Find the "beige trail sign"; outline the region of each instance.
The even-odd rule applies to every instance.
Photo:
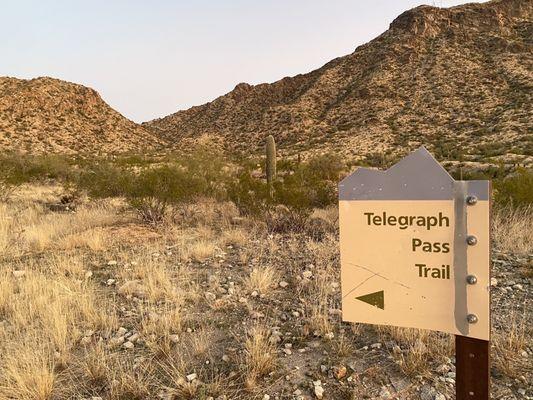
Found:
[[[385,171],[360,168],[339,184],[339,196],[342,300],[343,320],[347,321],[435,330],[489,341],[490,324],[489,307],[489,210],[489,181],[455,181],[423,147]]]

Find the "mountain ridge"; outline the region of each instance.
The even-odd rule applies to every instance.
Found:
[[[416,148],[426,144],[431,150],[455,153],[468,150],[465,155],[479,158],[491,152],[531,156],[530,130],[532,75],[532,0],[494,0],[486,3],[476,3],[447,8],[420,6],[400,14],[390,25],[389,29],[371,41],[358,47],[353,53],[332,60],[316,70],[270,83],[252,85],[241,83],[232,91],[209,102],[142,124],[167,142],[192,143],[202,135],[212,135],[220,140],[231,150],[247,152],[261,150],[265,135],[274,134],[281,150],[290,153],[324,151],[328,150],[354,156],[377,151],[386,152]],[[501,148],[493,148],[498,141]]]
[[[141,126],[129,120],[108,105],[100,96],[96,90],[85,86],[48,77],[40,77],[28,80],[9,77],[0,77],[0,148],[5,151],[28,153],[64,153],[68,154],[81,153],[116,153],[149,149],[162,145],[160,140]]]

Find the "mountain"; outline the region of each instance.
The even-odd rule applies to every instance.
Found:
[[[193,142],[202,135],[214,135],[230,149],[250,153],[262,149],[266,135],[273,134],[282,153],[302,153],[328,150],[355,157],[381,152],[404,153],[423,144],[434,152],[450,159],[483,160],[490,155],[523,159],[532,155],[533,147],[531,140],[532,126],[533,47],[532,0],[496,0],[485,3],[464,5],[445,9],[422,5],[398,16],[388,30],[372,41],[359,47],[351,54],[333,60],[317,70],[267,84],[251,85],[241,82],[231,92],[208,103],[142,124],[167,141],[177,143]]]
[[[27,80],[5,77],[0,77],[0,148],[4,151],[12,151],[32,153],[113,153],[131,151],[137,151],[160,144],[160,140],[141,126],[125,118],[103,101],[95,90],[80,85],[46,77]]]

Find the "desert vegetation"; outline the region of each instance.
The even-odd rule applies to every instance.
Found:
[[[277,178],[268,183],[263,160],[218,158],[203,148],[189,155],[160,155],[94,159],[8,155],[1,156],[2,186],[0,217],[0,398],[30,400],[73,399],[278,399],[443,398],[453,393],[454,371],[453,341],[449,335],[417,330],[341,323],[336,182],[350,169],[332,154],[300,161],[277,158]],[[494,392],[510,397],[530,389],[531,319],[528,310],[532,247],[531,170],[495,181],[493,307]]]

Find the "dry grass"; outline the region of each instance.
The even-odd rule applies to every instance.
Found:
[[[60,249],[87,248],[95,251],[103,249],[110,245],[109,241],[103,237],[103,232],[97,228],[115,224],[118,220],[117,215],[121,206],[115,202],[111,202],[81,205],[75,213],[49,213],[43,199],[37,201],[37,195],[30,192],[25,188],[18,191],[12,203],[0,203],[0,252],[4,255],[16,255],[29,252],[40,252],[50,249]],[[39,187],[36,192],[42,195],[46,200],[50,200],[57,190],[49,191]]]
[[[452,355],[454,351],[454,341],[452,335],[411,328],[403,328],[388,326],[382,326],[377,328],[379,333],[386,338],[392,338],[398,345],[401,349],[401,352],[394,352],[392,354],[400,368],[406,375],[411,376],[428,374],[431,370],[431,361],[442,362]]]
[[[338,287],[334,285],[340,281],[339,280],[337,265],[338,261],[338,251],[335,239],[331,237],[327,237],[324,241],[318,242],[311,240],[307,241],[306,246],[313,258],[313,263],[306,268],[311,271],[313,275],[310,279],[300,279],[299,291],[305,300],[307,322],[304,333],[325,336],[334,331],[334,323],[330,315],[329,310],[339,308],[339,299],[335,297]]]
[[[496,244],[496,248],[503,252],[521,255],[533,254],[533,206],[520,208],[504,208],[496,209],[494,213],[492,222],[493,238]]]
[[[530,345],[532,331],[530,326],[528,326],[528,322],[526,311],[520,315],[516,312],[512,312],[509,318],[509,322],[506,331],[497,333],[494,337],[492,342],[493,348],[493,358],[494,366],[507,376],[517,378],[522,374],[528,362],[527,358],[524,357],[522,353],[527,350],[528,345]]]
[[[2,359],[0,363],[1,372],[0,385],[0,397],[7,399],[34,400],[50,400],[59,394],[59,383],[60,379],[55,371],[55,364],[53,353],[46,342],[42,343],[36,338],[31,338],[27,337],[23,345],[12,343],[2,345]]]
[[[73,362],[75,357],[73,350],[80,337],[82,330],[91,329],[98,331],[107,331],[113,329],[116,322],[114,315],[107,310],[106,304],[99,300],[93,288],[85,283],[59,275],[49,276],[37,271],[28,270],[22,278],[16,278],[11,275],[4,275],[0,289],[0,306],[5,323],[0,326],[2,340],[0,344],[0,353],[2,361],[0,365],[0,386],[5,393],[18,393],[15,398],[28,399],[48,399],[62,387],[56,384],[60,379],[60,370],[66,368]]]
[[[12,238],[12,227],[14,223],[13,217],[10,212],[7,204],[0,203],[0,254],[7,254]]]
[[[261,267],[255,268],[251,271],[249,276],[244,280],[244,286],[249,293],[256,291],[260,294],[265,295],[269,293],[277,284],[279,281],[279,274],[277,270],[272,266],[267,266],[265,267]]]
[[[30,400],[56,400],[69,398],[144,399],[163,393],[174,399],[193,399],[224,394],[230,398],[260,398],[266,392],[288,393],[284,375],[306,373],[299,362],[304,359],[317,369],[328,362],[345,365],[354,358],[357,340],[367,340],[358,324],[341,324],[339,315],[340,303],[338,240],[334,233],[337,220],[336,208],[314,211],[312,218],[327,221],[327,228],[320,237],[305,233],[272,234],[260,223],[242,219],[231,204],[206,200],[174,209],[173,219],[156,226],[147,227],[136,221],[114,201],[83,203],[76,214],[51,212],[43,203],[57,201],[58,191],[39,187],[35,195],[27,188],[14,194],[10,203],[0,204],[0,382],[0,398]],[[382,342],[393,340],[402,348],[390,353],[406,376],[430,376],[432,367],[454,354],[451,336],[412,329],[385,327],[377,330]],[[507,331],[497,333],[494,338],[494,366],[507,376],[519,378],[528,369],[521,354],[527,347],[530,334],[525,316],[513,316]],[[526,230],[531,210],[496,215],[495,232],[498,249],[519,254],[531,253],[530,243],[518,238],[532,234]],[[138,336],[133,349],[116,342],[119,325]],[[334,388],[338,380],[320,376],[327,384],[328,396],[341,398]],[[292,354],[280,351],[287,342],[294,345]],[[196,372],[199,378],[188,381],[186,376]],[[288,281],[288,288],[277,287],[281,280]],[[206,302],[206,291],[217,298]],[[380,377],[388,367],[379,364]],[[282,339],[270,333],[279,330]],[[256,319],[251,328],[250,318]]]
[[[116,220],[116,210],[110,209],[106,206],[97,206],[95,207],[85,207],[78,210],[73,214],[60,214],[52,215],[42,213],[27,225],[22,235],[22,239],[30,250],[38,251],[42,251],[53,245],[62,248],[66,245],[68,247],[72,247],[72,240],[70,236],[80,233],[99,226],[112,225]],[[83,237],[78,237],[78,243],[79,243]],[[93,241],[89,235],[88,240]]]
[[[244,377],[245,385],[248,389],[252,389],[256,388],[258,379],[273,371],[275,369],[277,361],[277,355],[275,346],[268,340],[269,332],[267,328],[260,326],[256,326],[248,330],[244,348]]]

